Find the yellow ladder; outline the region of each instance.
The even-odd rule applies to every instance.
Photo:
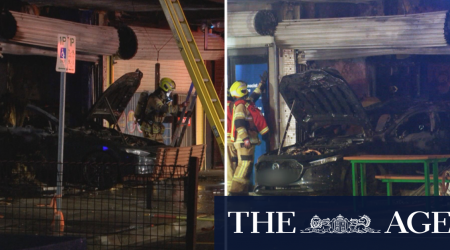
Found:
[[[212,81],[201,56],[181,6],[178,0],[160,0],[160,3],[181,53],[183,59],[185,63],[202,105],[205,111],[215,137],[217,141],[223,158],[224,154],[224,110],[216,92]]]

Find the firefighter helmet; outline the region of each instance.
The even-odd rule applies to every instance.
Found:
[[[239,98],[246,96],[248,94],[247,85],[245,82],[241,81],[237,81],[233,83],[230,88],[230,92],[231,96]]]
[[[176,89],[176,85],[174,81],[170,78],[161,78],[159,86],[163,91],[168,92],[172,91]]]

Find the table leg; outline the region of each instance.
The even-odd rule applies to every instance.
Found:
[[[438,163],[437,161],[433,161],[432,165],[433,169],[433,180],[434,192],[434,196],[439,196],[439,184],[438,167]]]
[[[357,190],[356,175],[356,163],[352,161],[351,163],[352,165],[352,184],[353,192],[353,196],[357,196],[358,194]]]
[[[392,192],[392,184],[391,182],[387,182],[387,192],[388,206],[391,206],[392,204],[392,198],[391,200]]]
[[[387,196],[392,196],[392,183],[391,182],[387,182]]]
[[[427,161],[425,162],[424,163],[424,167],[425,183],[425,195],[428,196],[430,195],[430,180],[429,176],[430,178],[429,169],[429,162]]]
[[[361,196],[366,196],[366,172],[365,163],[360,163],[360,173],[361,189]]]

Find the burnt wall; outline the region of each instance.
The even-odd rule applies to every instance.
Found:
[[[393,5],[394,4],[397,3],[397,6],[392,6],[393,9],[396,9],[397,13],[395,14],[408,14],[428,12],[438,11],[445,10],[449,10],[450,8],[450,2],[447,0],[404,0],[402,1],[394,1]]]
[[[3,58],[1,58],[0,61],[0,96],[1,96],[7,92],[7,61]]]
[[[6,55],[0,64],[0,88],[2,94],[9,92],[23,101],[37,105],[43,108],[57,116],[59,108],[60,73],[55,71],[56,60],[55,58],[36,56],[10,56]],[[92,80],[92,71],[93,63],[77,61],[75,74],[66,74],[66,110],[68,114],[67,118],[69,122],[74,122],[80,119],[87,111],[91,104]],[[5,90],[8,85],[8,91]]]
[[[311,66],[315,68],[331,67],[339,71],[349,84],[359,99],[369,95],[370,77],[368,73],[368,69],[365,58],[355,58],[357,59],[337,60],[321,61],[317,61]]]
[[[40,56],[28,56],[4,55],[4,58],[0,59],[0,96],[9,93],[26,103],[31,103],[40,106],[56,116],[59,109],[60,73],[55,70],[56,62],[56,58]],[[66,74],[66,101],[67,121],[74,125],[79,125],[78,121],[86,114],[92,103],[94,70],[94,63],[77,61],[75,74]],[[94,24],[98,22],[97,16],[93,11],[72,9],[57,7],[39,8],[38,15],[49,17],[84,23]],[[3,7],[13,10],[21,11],[21,7],[26,6],[20,4],[16,6],[10,4]]]
[[[340,71],[360,99],[366,96],[375,96],[383,100],[397,96],[404,97],[412,97],[429,98],[439,91],[447,93],[447,88],[450,88],[450,64],[449,56],[422,56],[406,55],[400,56],[393,55],[389,56],[384,56],[339,60],[319,61],[311,62],[313,68],[317,68],[326,67],[326,66],[335,68]],[[444,0],[390,0],[378,3],[374,2],[357,4],[345,3],[330,3],[302,4],[302,18],[330,18],[360,16],[389,15],[399,15],[446,10],[450,10],[450,1]],[[446,81],[449,83],[442,83]]]
[[[383,15],[383,5],[377,2],[370,2],[368,3],[360,3],[356,4],[350,3],[317,3],[314,8],[315,18],[336,18],[345,17],[366,16]]]

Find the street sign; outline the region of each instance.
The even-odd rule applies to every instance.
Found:
[[[59,72],[75,73],[76,51],[76,38],[75,36],[63,35],[59,34],[58,37],[57,58],[56,71]]]
[[[66,85],[66,73],[75,73],[76,51],[76,36],[63,35],[59,34],[57,44],[57,58],[56,71],[60,72],[60,97],[59,116],[58,139],[58,151],[57,172],[57,176],[56,205],[57,213],[54,215],[55,225],[59,230],[64,227],[64,222],[62,210],[62,196],[63,170],[64,166],[63,162],[64,158],[64,135],[65,107]]]

